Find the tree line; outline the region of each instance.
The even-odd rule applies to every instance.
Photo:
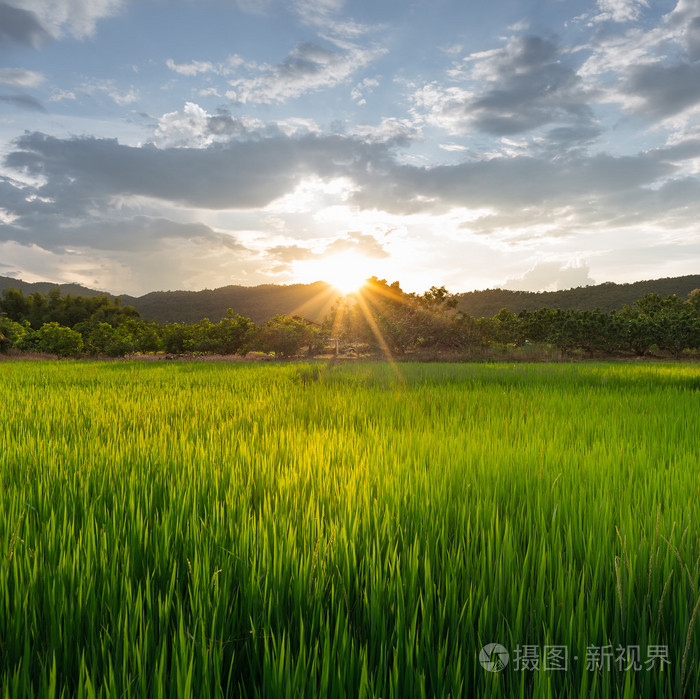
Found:
[[[459,293],[458,309],[475,317],[492,317],[503,308],[518,313],[523,310],[533,311],[543,308],[553,308],[577,311],[599,309],[603,311],[621,310],[625,305],[633,307],[636,301],[650,294],[659,294],[665,297],[675,294],[686,299],[689,293],[700,286],[700,275],[688,275],[683,277],[666,278],[622,284],[607,282],[595,285],[554,291],[542,291],[538,292],[503,289],[489,289]]]
[[[680,357],[685,353],[700,351],[700,289],[693,290],[685,300],[673,295],[647,294],[630,306],[611,311],[544,308],[514,312],[503,309],[490,318],[475,318],[457,308],[459,298],[442,287],[434,287],[422,294],[403,292],[399,283],[371,277],[359,292],[339,298],[322,323],[314,323],[298,316],[277,315],[261,325],[228,309],[226,316],[215,323],[206,318],[194,323],[156,322],[143,318],[134,307],[107,296],[87,297],[61,294],[58,288],[44,295],[36,291],[26,296],[18,289],[5,289],[0,298],[0,351],[14,349],[47,353],[63,357],[100,356],[122,357],[137,353],[198,354],[228,355],[261,352],[283,357],[320,355],[336,345],[343,351],[398,357],[427,350],[458,355],[478,348],[540,346],[552,348],[564,356],[641,356],[652,354]]]

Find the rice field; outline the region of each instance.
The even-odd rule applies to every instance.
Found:
[[[700,367],[689,364],[417,364],[355,363],[331,367],[314,364],[23,362],[0,363],[0,697],[15,697],[698,697],[700,688]]]

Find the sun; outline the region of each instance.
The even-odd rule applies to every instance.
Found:
[[[322,273],[322,278],[333,286],[344,295],[355,292],[363,286],[368,276],[368,260],[354,253],[347,253],[330,256],[319,261],[319,267]]]
[[[330,255],[310,261],[306,260],[299,263],[295,266],[296,276],[310,281],[323,280],[330,284],[342,294],[347,295],[360,289],[370,275],[369,271],[371,263],[367,258],[354,252],[347,252]]]

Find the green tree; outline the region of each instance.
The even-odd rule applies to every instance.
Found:
[[[251,348],[273,353],[282,357],[289,357],[297,355],[312,342],[313,332],[308,324],[304,320],[284,315],[276,315],[261,327],[253,339]]]
[[[56,355],[60,357],[79,357],[83,349],[83,339],[79,332],[67,327],[59,325],[57,322],[44,323],[38,331],[34,340],[35,346],[37,350]]]
[[[21,323],[14,321],[4,315],[0,314],[0,352],[4,352],[13,347],[18,347],[21,343],[24,337],[30,330],[27,322]]]
[[[215,350],[218,354],[228,355],[245,352],[245,348],[255,332],[255,325],[250,319],[237,314],[234,315],[233,311],[230,307],[227,311],[227,316],[212,328],[212,334]]]

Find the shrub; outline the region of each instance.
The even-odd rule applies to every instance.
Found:
[[[41,328],[36,332],[35,343],[36,349],[62,357],[76,357],[80,355],[83,349],[83,340],[81,335],[76,331],[60,325],[56,322],[44,323]]]

